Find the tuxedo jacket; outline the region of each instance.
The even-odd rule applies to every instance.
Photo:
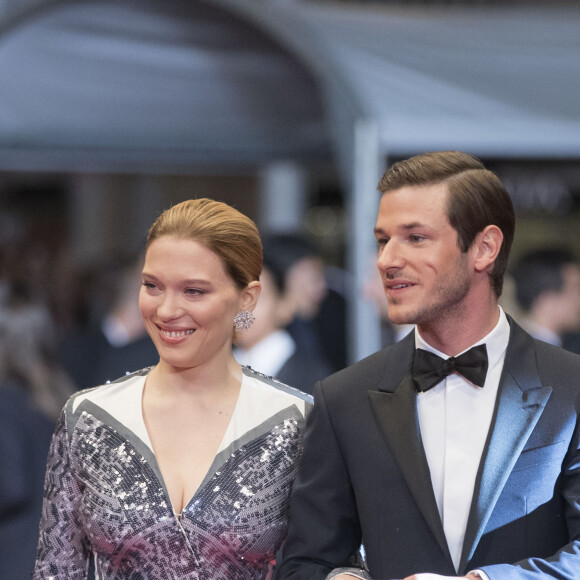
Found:
[[[417,394],[410,374],[415,347],[413,333],[401,341],[317,383],[315,390],[315,405],[307,421],[304,454],[292,496],[290,527],[277,580],[323,580],[332,569],[349,566],[349,558],[363,543],[369,572],[374,580],[400,579],[414,573],[427,572],[450,576],[463,575],[473,569],[483,569],[492,580],[580,579],[580,356],[533,339],[509,317],[510,337],[491,425],[478,470],[459,569],[455,570],[447,545],[432,486],[418,421]]]

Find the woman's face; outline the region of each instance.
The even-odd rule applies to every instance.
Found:
[[[252,284],[245,290],[240,290],[225,270],[220,258],[205,246],[193,240],[168,236],[162,236],[151,243],[147,251],[143,269],[139,305],[147,330],[159,353],[161,361],[178,368],[190,368],[230,355],[233,332],[233,318],[241,310],[253,308],[258,293],[251,290]]]

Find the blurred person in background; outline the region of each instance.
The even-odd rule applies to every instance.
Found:
[[[264,248],[275,258],[277,269],[283,275],[283,286],[287,302],[294,314],[286,329],[290,334],[300,352],[309,353],[314,359],[325,360],[329,367],[334,370],[326,350],[336,337],[328,335],[325,329],[325,323],[319,319],[322,305],[328,294],[328,289],[325,277],[324,262],[317,248],[305,237],[299,234],[275,234],[264,238]]]
[[[377,256],[373,256],[373,264],[369,263],[369,271],[363,285],[363,298],[373,304],[380,319],[381,335],[381,347],[385,347],[399,341],[409,334],[414,327],[412,324],[396,324],[391,322],[388,317],[388,302],[386,298],[383,285],[380,274],[376,267],[376,262]]]
[[[101,268],[97,268],[93,275],[100,283],[94,285],[99,289],[92,297],[93,309],[88,324],[79,327],[72,333],[65,334],[59,347],[59,355],[62,362],[79,387],[83,388],[95,386],[156,363],[158,359],[157,351],[145,327],[139,308],[138,300],[141,284],[141,272],[143,261],[143,256],[118,260]],[[103,311],[102,302],[107,305]]]
[[[39,519],[41,510],[43,482],[49,444],[58,415],[66,399],[75,389],[71,379],[58,364],[55,351],[56,335],[54,322],[46,305],[31,292],[26,283],[6,280],[0,281],[0,579],[5,580],[22,580],[30,578],[34,563]]]
[[[288,261],[279,258],[277,251],[280,246],[265,240],[263,270],[260,278],[261,286],[260,298],[254,312],[256,319],[252,327],[241,335],[234,351],[236,358],[240,364],[249,366],[253,369],[311,394],[315,381],[330,374],[330,365],[321,357],[297,344],[290,333],[286,329],[294,319],[296,310],[296,302],[289,294],[288,286],[290,273],[284,267],[289,265]]]
[[[149,230],[139,296],[140,312],[159,355],[159,363],[108,384],[76,393],[67,401],[56,428],[49,453],[36,566],[33,579],[86,579],[89,560],[95,563],[96,576],[102,580],[191,578],[218,580],[266,578],[276,553],[286,535],[289,497],[302,448],[302,428],[311,397],[241,367],[232,354],[234,336],[250,326],[259,292],[263,248],[254,222],[228,205],[207,199],[185,201],[162,213]]]
[[[574,254],[567,248],[559,247],[555,248],[540,248],[529,251],[520,257],[512,269],[512,277],[515,284],[515,293],[517,304],[522,313],[519,323],[534,337],[554,345],[562,346],[565,333],[576,331],[580,326],[580,268]]]

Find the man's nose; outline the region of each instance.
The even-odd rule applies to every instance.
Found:
[[[391,240],[381,248],[377,260],[377,267],[382,273],[394,268],[398,269],[402,267],[404,261],[400,246],[396,241]]]

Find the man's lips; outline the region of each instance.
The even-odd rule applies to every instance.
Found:
[[[390,281],[385,284],[386,291],[387,290],[388,291],[399,290],[411,287],[415,285],[414,283],[405,281],[398,281],[396,282]]]

